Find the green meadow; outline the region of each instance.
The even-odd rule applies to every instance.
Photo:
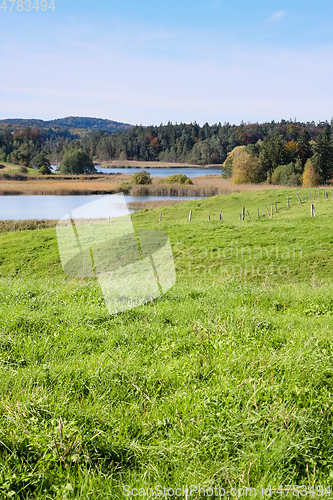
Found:
[[[272,498],[283,498],[291,484],[290,497],[295,496],[300,485],[310,498],[328,498],[333,486],[333,191],[325,199],[322,192],[291,188],[224,195],[156,209],[147,209],[132,215],[136,230],[163,230],[170,238],[178,281],[165,295],[143,306],[111,316],[107,310],[97,280],[68,277],[62,270],[54,227],[27,229],[27,223],[1,225],[0,245],[0,499],[131,499],[127,492],[133,489],[147,499],[147,488],[195,486],[225,489],[225,498],[251,496],[251,487],[259,499],[264,489],[271,488]],[[192,494],[177,494],[163,498],[202,498],[193,489]],[[310,217],[310,196],[317,215]],[[239,216],[245,206],[245,221]],[[273,205],[273,219],[268,213]]]

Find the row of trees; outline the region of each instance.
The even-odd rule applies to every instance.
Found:
[[[267,181],[274,184],[296,185],[313,186],[327,182],[333,178],[333,136],[331,127],[327,124],[314,141],[308,129],[303,129],[297,140],[285,140],[282,136],[277,134],[272,137],[268,136],[264,140],[260,140],[253,144],[245,146],[236,146],[227,156],[222,168],[224,175],[232,175],[233,183],[254,183]]]
[[[248,124],[242,123],[238,126],[227,123],[201,126],[196,123],[186,124],[171,124],[147,127],[137,126],[125,131],[113,134],[101,130],[79,135],[64,129],[40,129],[28,126],[20,130],[12,130],[8,127],[0,129],[0,161],[17,163],[26,167],[49,168],[50,162],[62,162],[71,151],[84,151],[91,159],[109,161],[118,159],[152,161],[187,162],[198,165],[209,164],[223,164],[223,172],[227,175],[233,173],[235,182],[275,181],[293,183],[301,182],[307,160],[312,158],[316,174],[323,180],[330,179],[332,172],[330,162],[332,157],[331,146],[331,124],[323,122],[317,124],[313,122],[303,123],[283,120],[277,123],[273,121],[261,124]],[[85,172],[92,171],[91,165],[85,168]]]
[[[307,130],[311,140],[315,140],[325,127],[331,125],[327,123],[304,123],[287,121],[273,122],[262,124],[242,124],[238,126],[232,125],[228,123],[211,125],[207,123],[201,127],[197,123],[185,124],[174,124],[170,123],[156,127],[147,127],[137,126],[121,134],[109,135],[102,132],[97,132],[83,138],[81,145],[94,156],[102,160],[110,161],[116,159],[150,161],[186,162],[199,165],[208,164],[222,164],[233,149],[238,146],[255,145],[259,140],[263,141],[268,137],[272,138],[278,136],[285,141],[299,141],[303,131]]]

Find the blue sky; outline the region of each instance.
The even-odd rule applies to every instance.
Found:
[[[0,57],[1,67],[0,92],[0,117],[54,118],[72,115],[101,117],[130,123],[155,124],[173,122],[249,122],[295,118],[306,121],[332,120],[333,111],[333,2],[326,0],[309,1],[213,0],[206,1],[172,0],[164,3],[150,0],[70,1],[54,0],[55,11],[16,11],[17,4],[7,1],[7,11],[0,9]],[[23,1],[23,9],[30,5]]]

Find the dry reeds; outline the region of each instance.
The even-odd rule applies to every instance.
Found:
[[[158,200],[143,202],[137,201],[128,203],[128,207],[133,210],[155,209],[155,208],[164,206],[168,206],[173,205],[186,201],[187,200],[180,200],[175,198],[174,200]]]
[[[0,220],[0,233],[29,230],[42,229],[46,228],[55,227],[59,220],[38,220],[34,219],[32,220]]]

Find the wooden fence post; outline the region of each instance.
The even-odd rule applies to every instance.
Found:
[[[270,215],[269,209],[268,209],[267,205],[265,205],[268,215]]]
[[[189,214],[189,221],[191,221],[192,215],[192,211],[190,211]]]
[[[311,204],[311,217],[316,217],[314,206],[315,205]]]
[[[241,213],[239,211],[239,218],[241,221]]]
[[[222,212],[220,212],[219,215],[219,220],[222,220]]]
[[[259,207],[258,209],[257,207],[257,214],[259,220],[260,218]]]
[[[159,218],[159,222],[161,222],[162,218],[162,213],[160,213]]]
[[[273,206],[271,206],[271,209],[270,218],[273,219]]]
[[[210,221],[210,215],[208,215],[208,221]]]
[[[250,214],[248,210],[247,213],[249,217],[250,220],[252,220]]]
[[[288,195],[287,197],[287,204],[288,208],[290,208],[289,197]]]
[[[296,195],[300,203],[302,204],[302,202],[298,194],[296,192]]]
[[[245,207],[243,207],[242,212],[242,219],[244,222],[245,218]]]
[[[277,201],[275,201],[275,212],[277,213],[278,212],[277,207]]]

